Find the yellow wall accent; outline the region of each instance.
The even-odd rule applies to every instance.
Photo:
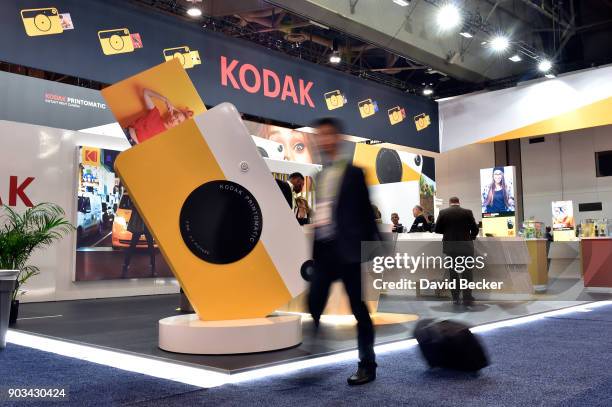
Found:
[[[612,124],[612,98],[608,98],[589,105],[553,117],[521,128],[489,138],[480,141],[477,143],[483,143],[543,135],[600,126]]]
[[[498,217],[482,218],[483,235],[490,234],[496,237],[501,237],[516,236],[516,217],[514,216],[504,217]],[[508,229],[508,221],[511,220],[512,224],[512,229]]]

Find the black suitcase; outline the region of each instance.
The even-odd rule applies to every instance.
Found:
[[[432,319],[425,319],[418,322],[414,330],[414,334],[423,355],[430,367],[439,367],[464,371],[478,371],[488,365],[488,358],[484,349],[476,336],[471,333],[468,326],[462,323],[450,320],[436,321]]]

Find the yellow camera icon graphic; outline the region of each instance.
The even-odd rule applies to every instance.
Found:
[[[201,64],[201,61],[199,53],[197,50],[191,51],[188,46],[179,46],[181,47],[168,48],[163,50],[163,54],[166,61],[174,59],[178,59],[183,67],[186,69],[192,68],[193,66]]]
[[[27,36],[39,36],[44,35],[59,34],[63,32],[63,28],[61,22],[58,10],[54,7],[47,7],[49,8],[29,9],[21,10],[21,16]]]
[[[430,126],[431,125],[431,121],[430,116],[424,113],[422,113],[414,117],[415,124],[417,131],[421,131]]]
[[[133,52],[134,48],[130,32],[127,28],[121,28],[119,29],[103,30],[98,32],[98,36],[104,55],[110,55]]]
[[[328,110],[333,110],[344,106],[347,102],[346,97],[342,94],[340,90],[336,90],[325,93],[324,96]]]
[[[366,118],[375,114],[378,110],[378,105],[376,101],[372,101],[372,99],[368,99],[358,102],[358,106],[360,114],[362,118]]]
[[[405,119],[406,116],[405,109],[400,107],[401,106],[396,106],[388,110],[388,115],[391,125],[393,125],[397,124],[401,122]]]

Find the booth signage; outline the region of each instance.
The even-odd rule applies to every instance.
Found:
[[[74,0],[56,0],[48,3],[32,0],[5,0],[0,18],[0,60],[111,84],[173,58],[179,59],[207,105],[213,106],[223,102],[231,102],[243,113],[304,126],[311,125],[316,118],[330,116],[342,119],[349,134],[436,152],[439,151],[437,104],[433,101],[285,55],[248,42],[211,32],[194,23],[182,22],[178,19],[119,0],[91,0],[86,2]],[[63,105],[102,109],[94,100],[78,97],[71,99],[58,92],[50,92],[46,100]],[[38,15],[48,26],[40,27],[36,25]]]

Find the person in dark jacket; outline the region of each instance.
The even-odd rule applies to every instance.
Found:
[[[479,229],[471,210],[462,208],[460,206],[459,198],[453,197],[449,199],[449,208],[440,211],[435,228],[435,233],[443,234],[443,251],[445,255],[455,258],[465,256],[474,256],[474,250],[473,240],[478,236]],[[456,281],[457,288],[451,291],[454,304],[460,304],[460,295],[462,290],[463,303],[470,306],[474,300],[470,289],[459,290],[459,279],[465,279],[472,282],[472,272],[469,268],[460,273],[453,269],[450,273],[451,280]]]
[[[413,209],[413,215],[415,219],[414,220],[408,233],[425,232],[430,232],[430,225],[424,215],[423,208],[419,205],[415,205]]]
[[[148,249],[150,256],[150,267],[151,275],[155,277],[155,250],[153,238],[146,226],[141,216],[137,210],[133,207],[127,227],[127,230],[132,233],[132,236],[129,248],[126,251],[122,271],[122,278],[127,278],[132,255],[142,235],[146,238]]]
[[[361,271],[361,243],[365,241],[380,240],[380,238],[368,192],[363,171],[340,156],[339,149],[341,123],[335,119],[328,118],[319,120],[316,125],[318,135],[317,140],[323,160],[323,170],[317,177],[317,209],[314,215],[314,234],[313,257],[315,268],[312,276],[308,297],[308,305],[316,327],[327,302],[330,285],[337,280],[342,280],[348,296],[352,311],[357,321],[359,360],[357,372],[348,378],[348,384],[353,385],[364,384],[376,379],[376,366],[374,350],[374,329],[367,307],[362,298]]]

